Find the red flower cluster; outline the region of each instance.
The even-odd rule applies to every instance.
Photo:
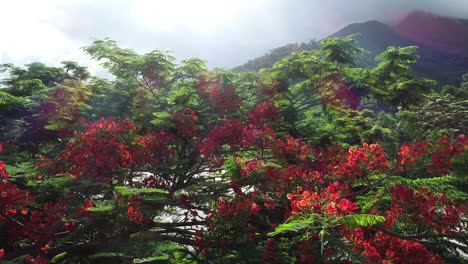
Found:
[[[420,188],[416,191],[403,185],[398,185],[392,188],[391,188],[392,196],[392,207],[387,212],[388,217],[385,225],[391,227],[397,220],[402,221],[410,221],[415,224],[419,225],[419,227],[430,231],[435,231],[440,234],[444,233],[449,234],[454,232],[454,228],[464,228],[457,225],[465,214],[466,208],[462,206],[456,207],[453,205],[447,203],[447,200],[444,194],[436,195],[426,189]]]
[[[126,142],[132,132],[136,130],[134,125],[131,122],[109,118],[86,124],[85,129],[73,140],[68,143],[66,149],[59,157],[59,169],[77,177],[96,177],[103,181],[107,181],[112,178],[115,169],[129,167],[135,165],[132,154],[136,147]]]
[[[288,135],[286,141],[279,139],[276,141],[276,145],[274,146],[273,151],[276,156],[284,158],[286,160],[305,160],[311,152],[310,151],[307,145],[303,143],[300,139],[297,139],[289,135]]]
[[[450,169],[452,164],[451,160],[454,156],[463,154],[464,151],[462,146],[458,144],[452,144],[451,140],[447,137],[443,135],[435,144],[435,151],[431,152],[432,162],[432,166],[429,170],[429,172],[434,172],[443,174],[447,174],[448,169]]]
[[[7,178],[8,176],[7,172],[6,171],[6,164],[2,161],[0,161],[0,176],[4,178]]]
[[[11,182],[7,180],[3,179],[4,180],[0,180],[0,224],[5,220],[8,215],[16,214],[26,208],[30,203],[34,201],[33,197],[30,196],[30,194],[19,189]]]
[[[409,168],[417,161],[430,154],[432,165],[427,172],[445,174],[451,167],[451,159],[455,156],[463,154],[468,145],[468,140],[463,134],[457,137],[455,143],[445,135],[440,138],[430,146],[427,139],[420,143],[413,143],[400,146],[399,157],[399,163],[406,168]],[[401,171],[403,168],[398,167]]]
[[[398,152],[399,156],[399,164],[406,167],[406,168],[410,168],[412,164],[420,158],[428,153],[428,150],[429,144],[427,140],[422,141],[424,142],[418,143],[416,142],[408,144],[403,145],[400,147],[400,151]]]
[[[173,118],[177,123],[177,134],[184,138],[190,138],[196,135],[197,131],[197,128],[195,123],[198,119],[198,117],[194,111],[190,108],[185,108],[185,109],[182,113],[178,112],[173,113]]]
[[[241,166],[241,173],[243,176],[247,176],[249,173],[254,172],[258,170],[264,166],[264,162],[256,159],[248,161],[239,157],[237,157],[236,160]]]
[[[368,144],[364,143],[362,147],[350,148],[347,154],[347,162],[338,167],[335,173],[338,175],[342,175],[355,176],[363,174],[365,172],[379,171],[381,172],[386,171],[390,169],[390,163],[386,157],[386,153],[382,150],[382,146],[377,144]]]
[[[29,256],[26,258],[26,262],[27,261],[33,264],[46,264],[50,262],[44,257],[40,255],[35,257],[31,256]]]
[[[210,93],[210,98],[213,103],[220,111],[220,116],[223,117],[228,112],[232,112],[236,110],[241,106],[242,100],[237,96],[235,90],[235,86],[230,85],[226,87],[215,86]]]
[[[251,124],[248,125],[243,128],[243,140],[242,142],[244,149],[248,149],[255,148],[258,150],[263,150],[263,149],[271,147],[274,142],[276,135],[272,128],[268,125],[264,123],[262,127],[257,127]]]
[[[159,166],[165,164],[170,164],[173,160],[175,152],[175,149],[170,145],[172,140],[175,138],[175,135],[163,132],[155,133],[157,132],[151,132],[143,136],[137,137],[135,141],[139,147],[132,152],[133,158],[139,164],[148,164],[152,166]]]
[[[130,207],[129,207],[127,211],[127,214],[130,221],[135,223],[138,224],[142,224],[146,221],[145,220],[144,216],[143,216],[138,208]]]
[[[302,183],[312,183],[320,177],[317,171],[312,171],[304,166],[300,166],[288,164],[284,168],[268,167],[265,168],[266,175],[268,184],[278,184],[283,187],[284,190],[287,191],[287,189],[290,185],[292,181],[298,180]]]
[[[68,230],[72,230],[73,226],[67,226],[61,223],[63,218],[68,212],[67,204],[64,199],[60,199],[60,200],[54,203],[50,202],[51,203],[46,204],[42,210],[34,210],[30,211],[28,220],[24,222],[24,226],[27,227],[22,230],[22,234],[27,237],[37,245],[45,245],[50,244],[57,238],[53,235],[56,233],[61,232]]]
[[[277,119],[279,114],[277,107],[271,102],[267,101],[263,101],[265,102],[262,102],[249,112],[248,113],[248,119],[249,123],[257,127],[262,127],[265,122]]]
[[[0,161],[0,176],[7,179],[8,175],[6,171],[6,164],[2,161]],[[1,143],[0,146],[0,154],[3,150],[3,148]]]
[[[260,150],[270,147],[274,142],[276,136],[273,130],[266,124],[261,127],[256,127],[252,124],[248,125],[243,125],[239,119],[224,119],[221,125],[213,128],[204,141],[199,144],[199,151],[207,158],[212,159],[221,154],[223,149],[223,145],[229,145],[230,151],[233,152],[241,149],[245,150],[253,148]]]
[[[365,236],[371,234],[368,232],[364,232],[364,229],[358,228],[353,230],[351,238],[355,244],[357,250],[361,252],[366,258],[368,263],[380,263],[385,264],[394,263],[398,264],[413,263],[428,263],[441,264],[445,262],[440,256],[431,252],[421,244],[417,242],[406,240],[391,236],[379,231],[374,236],[368,237]]]
[[[325,212],[334,216],[341,215],[349,214],[358,209],[357,205],[347,199],[341,197],[340,193],[338,191],[343,187],[338,183],[331,185],[325,190],[323,190],[319,193],[315,192],[305,191],[301,193],[302,189],[301,187],[297,187],[296,192],[291,194],[287,194],[287,198],[291,201],[292,213],[301,213],[305,212],[316,213],[321,213]]]
[[[198,150],[207,158],[220,154],[221,150],[221,146],[225,144],[230,144],[232,148],[239,148],[243,141],[243,136],[245,128],[242,124],[239,119],[224,119],[221,126],[218,126],[212,129],[208,135],[205,142],[202,142]]]
[[[208,98],[220,111],[220,116],[223,117],[228,112],[232,112],[238,109],[242,102],[242,101],[237,95],[234,86],[230,85],[223,87],[222,81],[219,76],[212,77],[206,76],[201,76],[198,80],[198,91],[199,95],[203,98]]]
[[[9,176],[5,173],[4,178],[0,180],[0,225],[6,237],[5,240],[12,244],[16,241],[23,240],[28,240],[42,250],[45,250],[49,244],[51,244],[57,238],[53,235],[57,232],[64,231],[65,225],[58,225],[61,221],[63,216],[67,213],[64,201],[60,200],[56,203],[49,203],[42,210],[37,209],[31,210],[31,205],[35,200],[29,193],[21,190],[5,177]],[[46,263],[39,256],[34,263]],[[0,258],[0,260],[4,252],[2,248]]]
[[[216,203],[216,207],[219,214],[224,220],[228,220],[235,217],[237,219],[248,219],[252,214],[256,214],[260,211],[260,207],[255,203],[246,198],[240,198],[230,201],[219,198]]]

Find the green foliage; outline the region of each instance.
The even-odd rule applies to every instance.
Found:
[[[310,218],[306,219],[292,220],[289,222],[282,224],[278,225],[273,232],[268,233],[268,236],[272,237],[283,233],[292,232],[300,232],[308,228],[313,224],[317,222],[317,216],[312,215]]]
[[[134,258],[133,263],[157,263],[161,261],[165,261],[169,260],[169,257],[167,256],[153,256],[155,257],[151,257],[139,259],[135,259]]]
[[[365,227],[382,223],[386,220],[383,216],[376,215],[362,214],[354,214],[340,217],[331,221],[331,225],[335,225],[341,223],[347,226],[348,228],[353,229],[357,227]],[[321,225],[318,223],[323,222],[319,215],[310,215],[310,218],[304,219],[297,219],[278,225],[273,232],[268,233],[268,236],[273,237],[284,233],[293,232],[298,233],[310,228],[314,225]]]
[[[152,188],[146,188],[140,189],[132,188],[125,186],[117,186],[113,189],[121,195],[128,196],[128,195],[147,194],[168,194],[168,191],[162,189]]]
[[[10,180],[35,199],[16,206],[17,213],[10,216],[21,223],[43,208],[50,208],[62,202],[67,213],[57,219],[57,224],[44,231],[54,235],[51,252],[66,248],[50,260],[57,263],[260,263],[265,262],[296,263],[302,250],[314,252],[317,263],[365,262],[356,241],[343,234],[343,224],[350,229],[364,227],[370,238],[386,219],[382,216],[391,205],[390,188],[400,183],[415,189],[422,187],[437,193],[443,193],[460,205],[468,201],[466,176],[468,156],[462,155],[453,160],[453,168],[445,178],[419,169],[405,171],[377,169],[372,172],[335,172],[341,164],[347,171],[356,159],[367,159],[358,169],[367,168],[372,162],[366,153],[356,151],[354,158],[339,150],[322,162],[319,149],[328,149],[331,143],[346,148],[369,143],[381,144],[388,152],[389,164],[397,164],[399,146],[403,143],[437,135],[466,133],[466,81],[458,87],[447,87],[439,94],[432,90],[434,81],[413,77],[411,66],[417,62],[416,47],[390,47],[376,57],[376,67],[358,68],[357,59],[364,51],[356,47],[355,36],[322,40],[320,45],[292,46],[270,52],[275,61],[256,61],[254,66],[264,68],[259,72],[242,73],[226,70],[208,70],[206,62],[199,59],[184,60],[177,64],[169,52],[155,50],[144,54],[120,47],[111,39],[99,40],[82,49],[115,76],[114,81],[91,77],[87,69],[72,61],[62,61],[63,68],[49,67],[39,63],[28,64],[23,68],[4,64],[0,68],[9,75],[1,82],[4,87],[0,92],[0,141],[9,140],[1,159],[12,163],[7,168]],[[124,138],[120,135],[110,138],[115,144],[109,149],[100,145],[115,128],[111,121],[96,129],[94,145],[119,168],[107,169],[105,160],[95,164],[90,173],[70,175],[68,169],[78,163],[83,166],[97,158],[84,150],[80,162],[76,154],[67,156],[63,150],[78,142],[86,119],[95,120],[109,116],[134,123],[137,128]],[[299,185],[319,195],[323,203],[308,211],[294,210],[287,194],[299,195]],[[12,250],[36,247],[25,238],[13,246],[0,241],[0,247]],[[394,229],[420,231],[413,223],[399,223]],[[220,111],[233,95],[240,103],[225,112]],[[346,184],[342,190],[327,198],[328,187]],[[338,194],[347,199],[342,205],[331,201]],[[346,209],[346,202],[359,204],[359,210]],[[264,102],[271,103],[266,113],[257,107]],[[235,119],[235,127],[228,127],[226,119]],[[168,135],[170,143],[159,140],[159,135]],[[232,86],[235,95],[221,93]],[[269,118],[256,125],[255,118]],[[64,167],[54,166],[65,161],[71,162]],[[266,260],[269,254],[275,255],[275,260]],[[76,251],[66,249],[85,245]],[[72,225],[74,230],[59,229]],[[26,205],[30,211],[20,211]]]
[[[39,121],[42,119],[45,124],[44,128],[51,130],[57,130],[66,127],[78,118],[78,116],[85,108],[92,93],[91,87],[88,86],[79,81],[73,80],[67,80],[62,84],[55,87],[47,100],[41,104],[38,116]]]
[[[362,49],[355,47],[356,42],[355,35],[351,35],[344,38],[328,38],[320,42],[321,46],[319,50],[324,56],[326,60],[336,64],[337,65],[348,65],[352,66],[356,64],[355,57],[363,52]]]
[[[28,102],[26,98],[20,97],[15,96],[3,91],[0,91],[0,113],[1,115],[5,115],[12,111],[17,109],[23,106]]]
[[[96,213],[108,213],[114,210],[115,208],[115,204],[111,201],[105,201],[99,203],[95,202],[92,207],[87,208],[86,211]]]
[[[383,223],[384,221],[385,223],[385,218],[382,216],[377,215],[361,214],[355,214],[351,215],[347,215],[340,218],[340,222],[341,220],[348,228],[352,229],[358,227],[365,227]]]
[[[66,74],[68,78],[73,78],[77,79],[81,81],[88,79],[90,77],[90,73],[88,71],[86,67],[80,66],[77,62],[71,61],[62,61],[61,64],[63,64],[63,68],[65,69],[65,74]]]
[[[102,65],[118,78],[139,86],[155,96],[163,89],[166,89],[171,75],[174,70],[174,63],[175,58],[171,56],[169,52],[156,51],[152,51],[144,55],[138,55],[134,50],[120,48],[115,41],[108,39],[94,41],[92,45],[82,48],[85,52],[98,61],[103,61]]]
[[[393,85],[388,86],[388,97],[389,103],[393,105],[397,105],[407,110],[411,106],[416,105],[420,105],[428,100],[427,95],[432,92],[431,87],[436,86],[436,82],[432,80],[420,79],[411,79],[409,80],[401,79]]]
[[[387,83],[398,78],[404,77],[409,75],[411,67],[408,65],[416,63],[417,57],[415,54],[417,50],[417,46],[402,47],[398,47],[390,46],[383,52],[376,57],[377,62],[379,63],[372,71],[376,76],[378,80]]]
[[[49,263],[54,264],[61,263],[61,259],[62,260],[67,257],[67,252],[64,252],[60,253],[55,256],[51,259],[50,259]]]
[[[13,89],[18,89],[17,86],[21,86],[21,82],[25,81],[29,82],[30,80],[37,83],[39,88],[46,86],[48,87],[52,87],[62,82],[65,78],[63,69],[60,68],[50,67],[38,62],[33,62],[35,63],[26,64],[25,68],[17,67],[11,64],[4,64],[0,65],[0,72],[8,72],[11,77],[2,80],[2,84]],[[41,86],[42,83],[45,86]]]

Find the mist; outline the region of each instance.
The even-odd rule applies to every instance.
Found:
[[[22,64],[38,61],[52,65],[62,60],[74,60],[90,67],[91,72],[99,72],[99,67],[82,52],[79,48],[90,44],[93,40],[108,37],[117,41],[121,46],[134,49],[139,52],[147,52],[154,49],[174,51],[174,55],[179,59],[197,57],[207,60],[210,68],[217,67],[229,68],[242,64],[248,60],[263,55],[271,49],[290,43],[321,39],[351,23],[375,20],[390,23],[407,13],[414,10],[429,11],[440,15],[464,18],[468,17],[468,2],[464,0],[419,0],[407,1],[403,0],[389,1],[361,0],[352,1],[284,0],[231,0],[219,1],[215,0],[135,1],[92,1],[88,0],[82,1],[23,1],[5,2],[0,3],[0,21],[3,25],[0,30],[2,38],[0,42],[0,62]]]

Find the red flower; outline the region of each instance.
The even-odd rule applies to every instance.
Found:
[[[327,213],[330,214],[334,214],[336,211],[336,206],[335,202],[330,202],[327,207],[326,210]]]
[[[87,212],[88,207],[89,209],[93,204],[91,200],[86,200],[86,201],[83,207],[81,208],[80,209],[79,213],[81,214],[79,215],[83,215],[89,212]]]
[[[264,101],[258,105],[248,113],[248,120],[250,124],[252,124],[257,127],[261,127],[267,121],[273,120],[277,118],[279,113],[277,107],[272,103],[268,101]]]
[[[344,213],[350,213],[358,209],[358,206],[355,204],[351,202],[347,199],[341,199],[337,207],[338,207],[338,209]]]
[[[190,108],[186,108],[183,113],[177,112],[173,113],[173,118],[177,123],[177,134],[181,136],[181,137],[188,138],[192,137],[196,135],[197,129],[195,122],[196,121],[198,120],[198,117],[194,111]]]
[[[133,207],[129,207],[127,211],[128,217],[130,221],[135,223],[137,224],[141,224],[145,222],[144,216],[140,213],[139,209],[134,209]]]
[[[6,164],[2,161],[0,161],[0,176],[4,178],[7,178],[8,176],[7,172],[6,171]]]
[[[29,256],[25,259],[29,262],[35,264],[47,264],[48,262],[48,260],[43,257],[39,255],[40,256],[35,257],[35,258],[31,256]]]
[[[254,202],[252,202],[250,209],[253,213],[257,213],[262,209]]]

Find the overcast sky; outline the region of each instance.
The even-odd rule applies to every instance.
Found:
[[[108,37],[117,41],[121,46],[134,49],[140,52],[147,52],[154,49],[172,50],[178,59],[197,57],[207,60],[210,67],[233,67],[264,54],[271,49],[289,43],[308,41],[312,39],[320,39],[351,23],[377,19],[385,22],[393,20],[412,10],[423,10],[456,17],[468,17],[468,0],[296,0],[48,0],[0,0],[0,63],[12,62],[16,64],[21,64],[37,61],[56,66],[62,60],[74,60],[90,67],[91,72],[97,72],[96,64],[90,61],[79,48],[90,44],[92,40]]]

